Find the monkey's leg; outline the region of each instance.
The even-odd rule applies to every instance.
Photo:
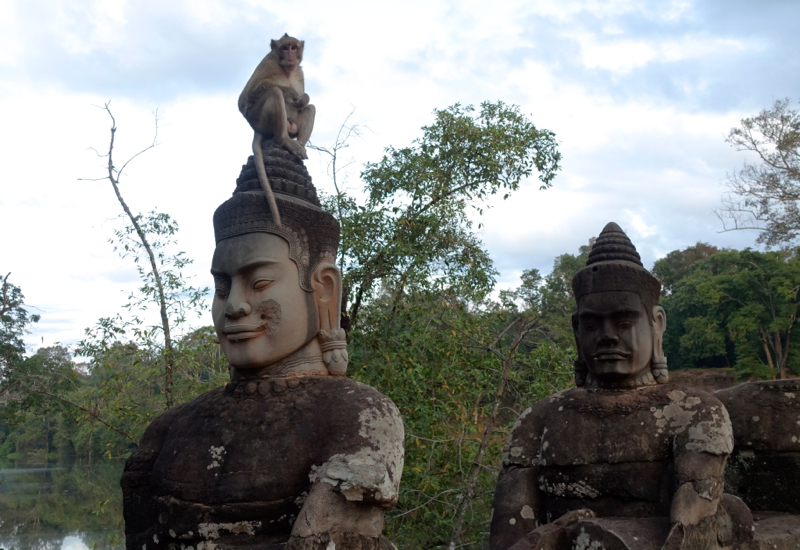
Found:
[[[298,111],[297,118],[294,118],[298,128],[297,137],[297,141],[304,146],[308,141],[313,130],[315,118],[315,106],[310,104],[305,106],[302,110]]]
[[[307,158],[305,147],[289,137],[288,128],[287,111],[283,94],[279,88],[273,87],[266,90],[251,123],[251,125],[255,131],[265,137],[271,137],[277,145],[281,146],[300,158]]]

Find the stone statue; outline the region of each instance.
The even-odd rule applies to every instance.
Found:
[[[126,465],[122,480],[127,549],[191,548],[195,550],[224,549],[363,549],[394,548],[381,534],[385,511],[396,503],[403,464],[403,426],[397,409],[389,399],[372,388],[345,377],[347,355],[344,331],[340,328],[341,276],[334,262],[339,240],[339,224],[332,215],[321,209],[314,188],[300,160],[280,145],[267,140],[262,151],[283,222],[278,228],[260,184],[252,156],[243,168],[232,197],[221,205],[214,214],[216,245],[211,269],[215,282],[212,316],[220,344],[230,364],[231,382],[168,410],[150,425]]]
[[[661,344],[666,324],[665,312],[658,304],[660,283],[643,267],[636,249],[618,225],[609,222],[595,242],[586,265],[571,281],[578,306],[572,321],[579,355],[575,368],[576,388],[566,390],[539,401],[521,414],[504,449],[502,470],[496,487],[491,528],[492,550],[548,548],[717,549],[718,538],[731,535],[718,529],[723,491],[723,470],[734,441],[727,411],[716,398],[702,391],[666,384],[668,375]]]
[[[725,490],[739,497],[749,506],[755,518],[755,538],[760,548],[800,548],[800,492],[795,484],[800,478],[800,379],[789,379],[746,383],[714,393],[730,412],[734,433],[734,449],[725,468]]]

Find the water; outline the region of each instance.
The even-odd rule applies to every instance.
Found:
[[[106,460],[89,465],[78,462],[67,466],[52,464],[44,466],[27,466],[12,462],[0,462],[0,550],[55,550],[124,549],[124,540],[119,481],[124,462]]]

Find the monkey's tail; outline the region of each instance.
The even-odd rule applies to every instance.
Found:
[[[281,219],[275,197],[267,176],[264,163],[262,147],[262,135],[258,132],[254,132],[253,149],[255,160],[255,165],[260,183],[266,194],[271,212],[278,229],[282,229]]]

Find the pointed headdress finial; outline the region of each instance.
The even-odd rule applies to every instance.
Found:
[[[632,291],[638,293],[645,304],[651,307],[658,304],[661,286],[659,281],[648,271],[644,268],[639,254],[629,238],[617,223],[611,222],[605,226],[592,247],[585,267],[573,278],[572,285],[576,300],[587,293],[607,291]]]

